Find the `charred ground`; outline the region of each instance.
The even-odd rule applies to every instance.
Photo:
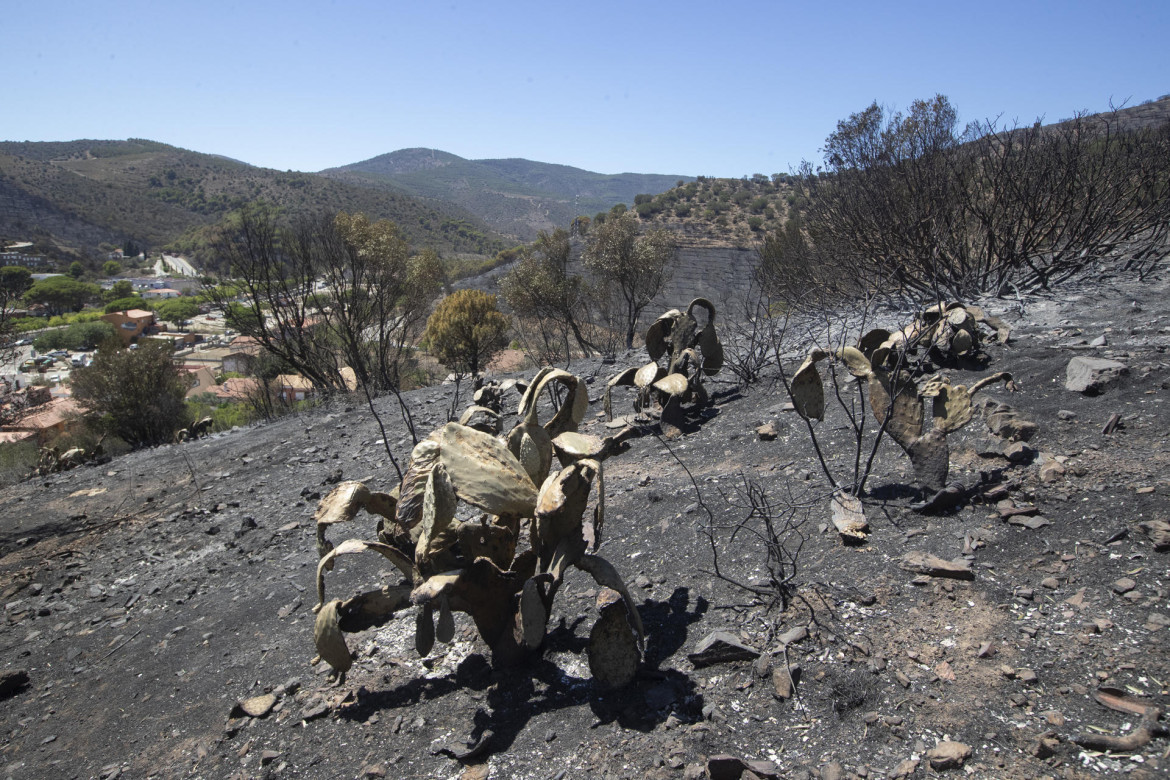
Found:
[[[327,679],[325,666],[311,667],[316,503],[342,477],[387,490],[396,482],[375,422],[363,405],[331,405],[308,414],[23,483],[0,495],[1,670],[26,670],[29,679],[0,710],[2,777],[567,777],[701,777],[717,754],[772,762],[782,777],[882,777],[930,775],[926,752],[947,738],[970,746],[965,773],[982,778],[1161,776],[1167,768],[1167,740],[1158,737],[1134,756],[1095,755],[1069,741],[1077,733],[1124,733],[1138,718],[1102,708],[1091,694],[1106,684],[1164,708],[1170,701],[1168,566],[1139,523],[1170,518],[1168,469],[1170,304],[1164,281],[1143,285],[1094,283],[1027,300],[986,304],[1013,324],[1012,344],[989,347],[989,370],[1013,372],[1020,393],[991,392],[1040,426],[1021,464],[997,456],[980,419],[952,440],[952,477],[971,485],[994,473],[1017,506],[1035,505],[1034,528],[1002,520],[996,503],[972,501],[939,516],[913,512],[910,463],[893,443],[882,444],[865,508],[873,530],[866,545],[844,547],[829,525],[828,487],[784,391],[769,380],[738,392],[722,374],[706,419],[673,443],[647,432],[605,463],[607,522],[603,550],[634,591],[648,635],[647,657],[634,684],[616,694],[595,690],[584,655],[598,588],[584,575],[573,575],[557,602],[543,654],[526,669],[493,671],[468,619],[457,615],[456,641],[419,660],[413,648],[413,621],[400,619],[349,641],[359,658],[342,686]],[[780,512],[794,507],[791,546],[799,549],[794,595],[785,611],[715,577],[703,525],[737,523],[747,484],[763,490]],[[1065,367],[1077,355],[1111,356],[1129,367],[1121,383],[1094,397],[1064,389]],[[743,535],[721,545],[721,570],[752,585],[764,582],[764,552]],[[909,550],[955,559],[968,552],[974,580],[921,577],[898,566]],[[687,656],[713,631],[726,631],[762,658],[697,666]],[[600,398],[607,376],[644,358],[633,354],[616,366],[577,362],[571,370],[592,380],[586,432],[605,433]],[[358,560],[336,572],[328,587],[338,595],[392,579],[391,567]],[[445,422],[451,388],[420,390],[410,396],[422,434]],[[405,460],[411,447],[390,401],[378,403],[395,455]],[[820,426],[833,458],[846,458],[844,421],[831,416]],[[800,666],[794,697],[779,700],[772,670]],[[270,712],[254,719],[235,710],[238,702],[267,693],[276,697]],[[343,535],[372,538],[374,519],[365,514]],[[808,635],[782,647],[780,635],[803,626]],[[771,421],[779,436],[765,442],[755,429]],[[1041,481],[1040,468],[1052,460],[1064,470]],[[1108,435],[1101,431],[1115,412],[1121,423]],[[978,378],[955,369],[955,382]]]

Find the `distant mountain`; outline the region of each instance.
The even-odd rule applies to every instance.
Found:
[[[636,195],[660,193],[680,183],[692,181],[690,176],[626,173],[609,175],[590,172],[578,168],[514,158],[470,160],[439,150],[415,148],[401,150],[348,165],[321,171],[320,175],[336,180],[377,187],[411,196],[453,203],[476,215],[500,232],[531,241],[538,231],[567,226],[575,217],[605,211],[619,203],[632,204]]]
[[[124,141],[83,140],[67,142],[0,142],[0,237],[49,240],[66,247],[91,248],[104,241],[119,245],[129,238],[154,250],[174,242],[185,243],[245,203],[262,200],[292,215],[329,210],[361,211],[374,218],[389,218],[396,222],[417,248],[430,247],[444,254],[491,255],[514,244],[460,207],[437,201],[423,203],[407,194],[307,173],[284,172],[252,166],[217,155],[197,153],[153,141],[132,139]]]

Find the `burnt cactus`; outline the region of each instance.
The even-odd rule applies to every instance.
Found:
[[[833,353],[820,349],[813,349],[794,375],[789,385],[795,409],[805,420],[822,420],[825,412],[824,385],[817,364],[826,359],[838,360],[852,376],[866,383],[870,406],[878,422],[910,458],[917,479],[926,490],[933,493],[945,487],[949,469],[949,447],[946,436],[968,424],[972,418],[971,398],[978,390],[1002,380],[1010,390],[1016,390],[1010,374],[1003,372],[981,379],[969,389],[963,385],[952,385],[940,378],[933,378],[918,385],[909,372],[898,367],[898,360],[890,367],[893,351],[884,344],[872,350],[869,357],[860,349],[847,346]],[[931,425],[927,426],[924,405],[930,399]]]
[[[613,629],[614,617],[608,616],[604,641],[622,643],[622,652],[590,652],[591,667],[601,684],[623,684],[631,680],[644,645],[642,624],[634,602],[614,567],[595,554],[604,517],[601,463],[609,444],[574,432],[589,405],[584,383],[563,371],[545,370],[528,386],[520,403],[521,422],[503,439],[458,423],[448,423],[416,446],[401,484],[393,493],[377,493],[354,481],[341,484],[321,502],[317,512],[319,562],[317,572],[318,602],[314,636],[319,656],[342,675],[352,664],[343,634],[384,624],[398,612],[415,606],[416,650],[428,655],[435,641],[452,642],[455,612],[468,613],[497,663],[515,663],[542,645],[552,603],[570,567],[587,572],[599,585],[613,590],[622,609],[625,632]],[[325,577],[341,555],[373,551],[390,561],[402,573],[402,581],[343,600],[326,600]],[[334,547],[326,537],[331,526],[354,520],[362,509],[379,517],[377,541],[348,540]],[[537,413],[539,395],[554,383],[567,391],[560,409],[546,425],[540,425]],[[563,467],[550,473],[554,452]],[[480,511],[459,513],[462,504]]]
[[[913,354],[922,348],[939,362],[953,362],[960,359],[973,357],[980,352],[985,336],[980,326],[993,330],[995,338],[1003,345],[1010,339],[1010,327],[1000,318],[986,314],[980,307],[951,302],[943,302],[923,309],[911,323],[901,330],[892,332],[882,329],[873,330],[863,336],[858,348],[869,358],[877,348],[882,348]]]
[[[638,390],[634,408],[640,412],[648,409],[656,402],[660,406],[663,423],[673,428],[684,404],[704,405],[709,398],[702,377],[718,374],[724,362],[723,349],[715,329],[715,306],[707,299],[695,298],[684,312],[673,309],[660,316],[646,331],[645,340],[650,362],[640,368],[630,368],[613,377],[608,383],[604,400],[606,415],[612,420],[611,394],[614,387],[631,386]],[[701,329],[694,315],[697,308],[706,312],[705,323]],[[667,364],[664,368],[659,361],[667,357]]]

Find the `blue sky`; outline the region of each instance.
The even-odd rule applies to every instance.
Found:
[[[804,159],[819,159],[818,150],[837,121],[875,101],[897,108],[940,92],[949,96],[964,120],[991,118],[1056,121],[1079,110],[1104,111],[1111,101],[1136,103],[1170,93],[1170,2],[900,2],[656,2],[508,2],[344,2],[180,2],[59,2],[7,2],[0,86],[0,140],[142,137],[283,170],[315,171],[406,147],[434,147],[469,158],[522,157],[608,173],[635,172],[736,177],[787,171]]]

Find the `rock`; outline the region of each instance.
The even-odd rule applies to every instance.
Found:
[[[1022,441],[1012,441],[1004,447],[1003,455],[1013,464],[1026,464],[1031,462],[1036,456],[1036,450],[1026,444]]]
[[[1112,586],[1113,591],[1118,594],[1124,594],[1133,590],[1137,584],[1134,580],[1128,577],[1123,577],[1114,582]]]
[[[903,759],[888,775],[889,780],[903,780],[914,775],[920,763],[918,759]]]
[[[976,653],[977,657],[982,658],[992,658],[996,653],[996,649],[991,641],[983,641],[980,645]]]
[[[772,441],[776,439],[778,434],[774,424],[772,423],[767,423],[756,428],[756,433],[761,441]]]
[[[1065,466],[1055,459],[1051,459],[1041,465],[1039,471],[1040,482],[1049,483],[1060,480],[1066,472]]]
[[[997,411],[989,416],[987,422],[990,431],[998,437],[1011,441],[1028,441],[1034,437],[1039,430],[1039,426],[1033,422],[1022,418],[1013,410],[1008,409]]]
[[[800,665],[794,664],[789,667],[777,664],[772,671],[772,679],[776,698],[782,701],[786,701],[794,695],[795,684],[799,682],[801,671]]]
[[[1108,342],[1106,336],[1103,334],[1089,341],[1089,346],[1096,347],[1100,347],[1107,346]]]
[[[264,750],[261,754],[261,766],[267,766],[280,757],[280,753],[278,751],[270,750]]]
[[[745,645],[730,633],[723,631],[718,631],[710,633],[701,641],[694,652],[688,654],[688,658],[697,667],[702,667],[718,663],[753,660],[759,656],[759,652]]]
[[[807,626],[797,626],[787,631],[778,638],[778,642],[783,646],[787,646],[804,640],[808,635]]]
[[[1031,746],[1030,751],[1033,756],[1039,759],[1045,759],[1051,757],[1059,746],[1059,741],[1052,732],[1046,732]]]
[[[1058,419],[1065,421],[1070,421],[1075,420],[1077,416],[1075,412],[1068,410],[1058,410],[1057,415]]]
[[[1016,670],[1016,678],[1024,684],[1031,685],[1038,682],[1038,674],[1033,670],[1024,668]]]
[[[315,703],[308,705],[300,714],[300,720],[305,721],[312,721],[327,714],[330,710],[329,705],[317,699]]]
[[[1170,550],[1170,522],[1162,520],[1153,520],[1151,521],[1145,521],[1138,524],[1139,528],[1148,536],[1155,547],[1155,551],[1164,552]]]
[[[1097,395],[1118,383],[1130,371],[1126,365],[1118,361],[1101,358],[1078,356],[1071,359],[1066,369],[1066,377],[1065,388],[1070,391],[1083,393],[1087,395]]]
[[[767,780],[777,780],[781,777],[779,768],[774,762],[765,760],[750,760],[746,762],[748,770],[757,777]]]
[[[486,780],[489,776],[489,764],[479,764],[468,767],[460,776],[460,780]]]
[[[277,697],[273,694],[269,693],[247,699],[237,703],[233,709],[232,714],[237,717],[241,714],[256,718],[260,718],[269,714],[276,703]]]
[[[846,774],[843,766],[838,760],[834,760],[820,768],[820,776],[821,780],[845,780]]]
[[[962,743],[951,741],[944,741],[928,751],[926,757],[932,769],[940,771],[961,767],[970,757],[972,753],[971,747]]]
[[[931,576],[967,580],[973,580],[974,576],[970,561],[963,559],[956,559],[952,561],[946,561],[936,556],[918,551],[912,551],[904,555],[899,564],[903,570]]]
[[[1060,581],[1055,577],[1045,577],[1040,583],[1041,586],[1050,590],[1057,590],[1060,586]]]
[[[721,754],[708,758],[706,767],[709,780],[739,780],[743,772],[747,769],[747,765],[739,758],[725,754]]]

